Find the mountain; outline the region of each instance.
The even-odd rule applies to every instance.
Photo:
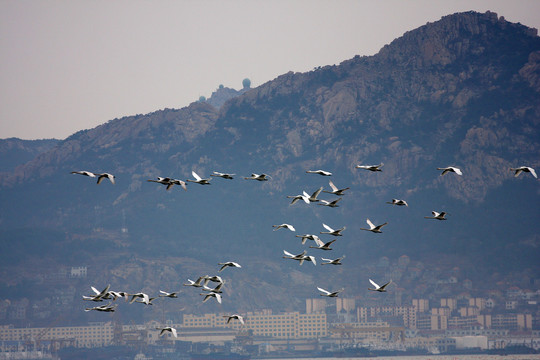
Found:
[[[525,273],[538,273],[540,237],[539,181],[526,173],[514,178],[511,166],[540,166],[540,40],[535,29],[505,21],[493,13],[466,12],[450,15],[404,34],[372,56],[357,56],[336,66],[323,66],[307,73],[288,73],[229,100],[218,108],[200,101],[181,109],[170,109],[112,120],[96,128],[75,133],[35,159],[0,177],[0,236],[4,285],[23,293],[23,284],[35,278],[25,269],[53,269],[60,266],[89,265],[89,283],[108,283],[134,291],[179,286],[177,281],[217,272],[217,262],[232,260],[241,263],[244,268],[224,271],[229,285],[222,309],[249,311],[265,308],[281,310],[302,309],[304,298],[318,296],[314,286],[347,286],[347,295],[369,300],[367,276],[392,277],[406,297],[431,295],[427,280],[451,268],[479,285],[477,291],[495,286],[495,275],[512,282]],[[298,234],[324,231],[322,223],[346,229],[330,253],[308,248],[317,258],[347,255],[343,267],[326,268],[282,259],[282,249],[296,254],[307,248],[289,230],[272,231],[272,224],[293,223]],[[292,206],[286,196],[328,187],[329,178],[304,172],[310,169],[322,169],[333,172],[331,179],[338,187],[351,187],[336,209],[300,202]],[[161,185],[146,181],[161,176],[190,179],[192,170],[207,178],[214,171],[236,173],[235,180],[212,178],[210,187],[188,182],[188,192],[176,187],[168,191]],[[395,259],[407,253],[416,269],[423,269],[426,277],[421,282],[374,265],[383,256]],[[116,185],[73,174],[74,169],[116,174]],[[211,311],[213,305],[201,305],[197,293],[188,291],[188,311]],[[375,223],[389,222],[380,235],[361,231],[368,217]],[[383,172],[373,173],[355,168],[355,164],[382,164]],[[425,220],[432,210],[449,212],[448,221]],[[452,165],[461,168],[464,176],[453,174],[441,175],[437,168]],[[265,182],[243,180],[252,173],[268,173],[272,178]],[[410,206],[405,208],[385,204],[393,198],[406,199]],[[331,199],[333,195],[322,193],[319,198]],[[514,274],[511,280],[502,274]]]
[[[24,140],[16,138],[9,138],[7,139],[0,139],[0,172],[12,172],[17,166],[22,165],[33,159],[39,154],[46,152],[55,146],[60,141],[55,139],[29,140]]]

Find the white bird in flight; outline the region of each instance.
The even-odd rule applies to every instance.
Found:
[[[97,182],[97,184],[101,184],[102,180],[106,178],[109,179],[112,184],[115,184],[115,176],[109,173],[95,173],[88,171],[72,171],[71,174],[77,174],[86,176],[91,177],[98,177]]]
[[[92,285],[91,288],[95,294],[92,296],[83,296],[83,300],[90,301],[94,301],[98,302],[102,301],[107,298],[108,292],[109,292],[110,284],[107,287],[100,292],[94,287]]]
[[[218,269],[218,272],[220,272],[226,268],[229,267],[234,267],[241,268],[241,265],[235,262],[230,261],[228,262],[218,263],[218,265],[222,265],[219,271]]]
[[[321,296],[332,297],[338,297],[339,293],[345,290],[343,289],[345,288],[339,289],[341,290],[331,292],[319,287],[316,288],[321,292],[322,292]]]
[[[373,172],[382,171],[380,168],[384,165],[382,162],[381,164],[375,165],[356,165],[356,168],[361,169],[368,170]]]
[[[209,293],[202,293],[199,295],[203,295],[205,296],[203,300],[203,302],[205,302],[210,298],[212,297],[216,299],[218,303],[222,304],[222,298],[220,294],[219,293],[211,292]]]
[[[258,174],[252,173],[250,177],[244,177],[244,179],[249,180],[266,181],[270,178],[270,176],[266,174]]]
[[[157,180],[154,180],[150,179],[146,181],[150,182],[154,182],[166,185],[166,190],[169,190],[172,186],[176,185],[180,185],[186,192],[187,190],[186,182],[182,181],[183,180],[174,179],[167,177],[158,177]]]
[[[514,168],[510,168],[511,171],[514,171],[515,174],[513,175],[516,177],[520,175],[522,171],[523,172],[529,172],[535,178],[537,178],[537,175],[534,169],[530,167],[524,166],[520,166],[522,167]]]
[[[320,258],[324,261],[327,261],[323,263],[320,264],[323,265],[342,265],[341,260],[346,257],[345,256],[344,254],[342,257],[335,259]]]
[[[294,255],[289,252],[285,250],[283,250],[283,251],[286,256],[282,257],[284,258],[296,260],[300,260],[306,255],[307,251],[305,249],[302,253],[295,255]]]
[[[362,230],[370,231],[374,233],[382,233],[381,228],[386,225],[387,225],[387,222],[384,223],[376,226],[370,221],[370,219],[365,220],[370,227],[369,229],[365,228],[359,228]]]
[[[324,193],[328,193],[340,196],[344,195],[344,191],[351,189],[349,187],[341,189],[340,189],[334,185],[334,184],[330,179],[329,183],[330,187],[331,187],[332,191],[329,191],[323,190]]]
[[[139,293],[131,294],[131,297],[130,304],[134,302],[138,298],[142,298],[144,302],[149,302],[149,297],[146,293],[140,292]]]
[[[284,250],[283,251],[286,256],[283,256],[283,258],[296,260],[299,261],[300,265],[302,265],[304,261],[311,261],[315,266],[316,264],[316,259],[312,256],[307,256],[306,254],[306,250],[305,250],[301,253],[300,254],[294,255]]]
[[[316,198],[318,197],[318,196],[321,192],[323,188],[321,187],[311,194],[310,196],[307,192],[303,191],[303,195],[307,198],[309,202],[317,202],[320,200]]]
[[[276,225],[271,225],[274,227],[273,231],[276,231],[282,228],[286,228],[291,231],[294,232],[296,231],[294,227],[295,226],[293,226],[289,224],[283,223],[284,224]]]
[[[387,204],[395,205],[400,206],[407,206],[408,208],[408,204],[405,200],[397,199],[392,199],[392,201],[391,202],[387,202]]]
[[[432,215],[434,216],[428,217],[430,216],[426,216],[423,218],[429,219],[446,220],[448,220],[444,217],[448,214],[445,212],[440,212],[432,211]]]
[[[225,283],[221,282],[213,288],[211,288],[206,285],[205,284],[202,288],[203,291],[207,291],[213,293],[222,293],[221,289],[224,284]]]
[[[443,170],[440,176],[442,176],[448,173],[448,172],[452,172],[456,173],[456,174],[461,176],[462,175],[462,171],[459,168],[455,167],[446,167],[442,168],[437,168],[437,170]]]
[[[318,174],[324,176],[332,176],[332,173],[327,171],[322,170],[318,169],[320,170],[307,170],[306,173]]]
[[[312,262],[315,267],[316,265],[316,260],[314,256],[305,256],[304,258],[300,260],[300,265],[302,265],[303,261],[305,261]]]
[[[188,283],[186,284],[182,284],[185,286],[202,287],[202,286],[207,284],[209,280],[208,279],[206,276],[200,276],[196,281],[190,280],[192,279],[187,279]]]
[[[318,205],[320,205],[330,207],[339,207],[339,205],[337,203],[342,200],[342,198],[338,198],[338,199],[332,201],[328,201],[323,199],[320,199]]]
[[[307,239],[315,241],[320,240],[318,236],[316,235],[309,234],[306,234],[302,235],[295,235],[296,237],[300,237],[302,240],[302,244],[306,244],[305,243]]]
[[[231,320],[235,319],[239,321],[242,324],[244,324],[244,320],[242,316],[237,314],[232,314],[234,315],[222,315],[222,317],[227,318],[227,322],[225,323],[229,324]]]
[[[291,198],[293,199],[290,204],[291,206],[300,200],[304,200],[303,201],[308,204],[310,203],[309,198],[309,196],[305,196],[303,193],[302,195],[288,196],[287,197],[287,198]]]
[[[166,185],[166,190],[168,190],[175,184],[173,183],[172,183],[170,178],[166,177],[158,177],[157,180],[149,179],[146,181],[151,182],[155,182],[161,184]]]
[[[336,241],[338,239],[334,239],[326,243],[322,242],[320,239],[316,239],[315,242],[318,245],[316,246],[310,246],[308,247],[317,249],[326,250],[332,250],[330,247],[332,243]]]
[[[207,275],[203,278],[205,278],[209,281],[220,283],[224,283],[223,279],[219,276],[215,275],[216,276],[209,276]]]
[[[161,290],[159,290],[160,293],[159,297],[163,297],[176,298],[178,297],[176,292],[169,293]]]
[[[77,174],[90,177],[96,177],[96,174],[92,172],[88,171],[72,171],[71,174]]]
[[[203,185],[210,185],[210,178],[204,179],[199,176],[195,171],[192,171],[192,175],[195,179],[196,180],[188,179],[186,181],[197,183]]]
[[[101,183],[103,179],[107,178],[114,186],[115,182],[115,176],[109,173],[103,173],[99,174],[96,174],[97,177],[98,175],[97,184],[99,184]]]
[[[115,299],[115,295],[113,295],[113,292],[109,290],[101,297],[104,300],[108,300],[113,299],[113,302]],[[100,291],[95,288],[96,287],[91,286],[91,288],[97,296],[101,294]]]
[[[110,291],[106,294],[112,296],[113,300],[114,301],[119,298],[124,298],[127,302],[129,298],[129,294],[126,292],[125,292]]]
[[[186,182],[183,181],[178,179],[171,179],[171,183],[173,183],[175,185],[180,185],[183,189],[183,190],[187,191],[187,186]]]
[[[133,294],[130,304],[134,302],[146,304],[144,305],[153,305],[152,301],[156,299],[156,297],[154,297],[150,298],[147,294],[143,293]]]
[[[114,312],[117,305],[116,305],[106,304],[108,305],[103,305],[85,309],[86,312],[94,310],[96,311],[107,312]]]
[[[229,180],[233,179],[235,174],[224,173],[213,171],[213,174],[209,175],[215,177],[220,177],[225,179],[229,179]]]
[[[161,330],[159,334],[159,336],[161,336],[166,332],[171,332],[174,337],[176,338],[177,336],[177,330],[175,328],[171,327],[164,327],[162,328],[158,328],[156,329]]]
[[[371,279],[369,279],[370,283],[375,287],[373,288],[368,288],[368,290],[382,292],[386,292],[386,287],[393,282],[391,280],[385,284],[381,286],[380,286],[377,284]]]
[[[341,232],[347,228],[344,225],[342,228],[334,230],[329,226],[323,223],[323,227],[329,231],[325,232],[320,232],[320,234],[328,234],[334,236],[342,236]]]

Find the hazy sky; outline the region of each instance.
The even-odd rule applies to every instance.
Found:
[[[253,88],[289,71],[304,72],[319,66],[337,64],[356,55],[373,55],[383,46],[408,31],[452,13],[473,10],[484,12],[489,9],[512,21],[540,29],[540,1],[478,0],[455,1],[419,0],[366,1],[362,0],[174,0],[167,1],[55,0],[0,0],[0,138],[17,137],[25,139],[50,138],[62,139],[79,130],[94,127],[116,117],[146,113],[165,108],[181,108],[203,96],[209,97],[219,85],[240,89],[244,78],[250,78]]]

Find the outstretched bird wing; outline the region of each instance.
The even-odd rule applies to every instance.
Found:
[[[283,250],[284,254],[291,257],[292,257],[296,256],[292,254],[285,250]]]
[[[379,285],[375,283],[372,279],[369,279],[370,283],[376,288],[374,289],[379,289],[380,287]]]
[[[202,180],[202,178],[194,171],[192,171],[192,176],[198,181]]]
[[[324,228],[331,232],[334,232],[334,229],[333,229],[327,225],[323,223],[324,224],[322,224]]]
[[[331,180],[330,182],[329,180],[329,184],[332,189],[334,192],[338,191],[338,189]]]
[[[313,199],[316,199],[322,190],[324,188],[320,187],[319,189],[314,192],[311,196]]]
[[[366,221],[368,225],[369,225],[372,230],[373,228],[374,230],[375,226],[370,220],[371,219],[367,219]]]
[[[392,280],[390,280],[390,281],[380,287],[381,290],[384,290],[388,285],[392,283]]]
[[[330,292],[322,288],[318,287],[316,288],[321,292],[322,292],[327,295],[331,294],[330,293]]]

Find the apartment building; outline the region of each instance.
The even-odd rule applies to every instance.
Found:
[[[336,298],[336,312],[339,313],[342,311],[350,312],[354,310],[355,310],[356,306],[355,299],[351,298]]]
[[[479,325],[478,318],[478,316],[474,315],[466,316],[462,314],[461,315],[456,317],[456,316],[448,318],[447,322],[448,324],[448,328],[469,328],[474,327]]]
[[[437,350],[443,352],[451,350],[455,350],[456,346],[456,339],[445,337],[416,337],[412,338],[405,338],[403,344],[407,348],[422,349]]]
[[[403,334],[404,328],[400,327],[394,327],[388,324],[387,322],[378,320],[379,321],[364,321],[357,323],[350,323],[334,324],[329,330],[330,338],[339,339],[341,343],[348,343],[346,342],[354,343],[359,341],[366,342],[386,342],[393,338],[403,338]]]
[[[315,313],[325,312],[326,308],[326,299],[318,298],[320,299],[306,299],[306,313],[310,314]]]
[[[15,328],[10,325],[6,326],[0,326],[0,341],[43,341],[66,340],[71,340],[76,347],[98,347],[110,345],[112,343],[114,335],[113,326],[111,322],[105,323],[97,323],[86,326],[62,327],[38,328]]]
[[[240,330],[252,330],[254,335],[259,336],[266,336],[281,339],[307,339],[327,336],[327,325],[326,314],[320,313],[301,314],[298,312],[294,312],[279,314],[272,314],[269,310],[261,312],[249,313],[244,317],[244,326],[238,321],[232,321],[227,325],[227,318],[219,314],[205,314],[201,316],[193,315],[184,315],[183,320],[182,327],[187,328],[208,327],[206,328],[225,327],[229,327]]]
[[[478,320],[480,324],[487,328],[503,329],[516,330],[532,330],[532,314],[496,314],[494,315],[479,315]]]
[[[451,312],[457,309],[457,300],[453,298],[443,298],[441,299],[440,300],[440,307],[443,308],[449,308]]]
[[[428,312],[430,308],[429,301],[428,299],[412,299],[412,306],[416,308],[417,313],[424,313]]]
[[[417,307],[413,306],[385,306],[381,307],[357,307],[357,317],[360,322],[379,317],[395,317],[403,319],[403,325],[408,328],[415,329],[417,325],[416,326],[417,311]]]

